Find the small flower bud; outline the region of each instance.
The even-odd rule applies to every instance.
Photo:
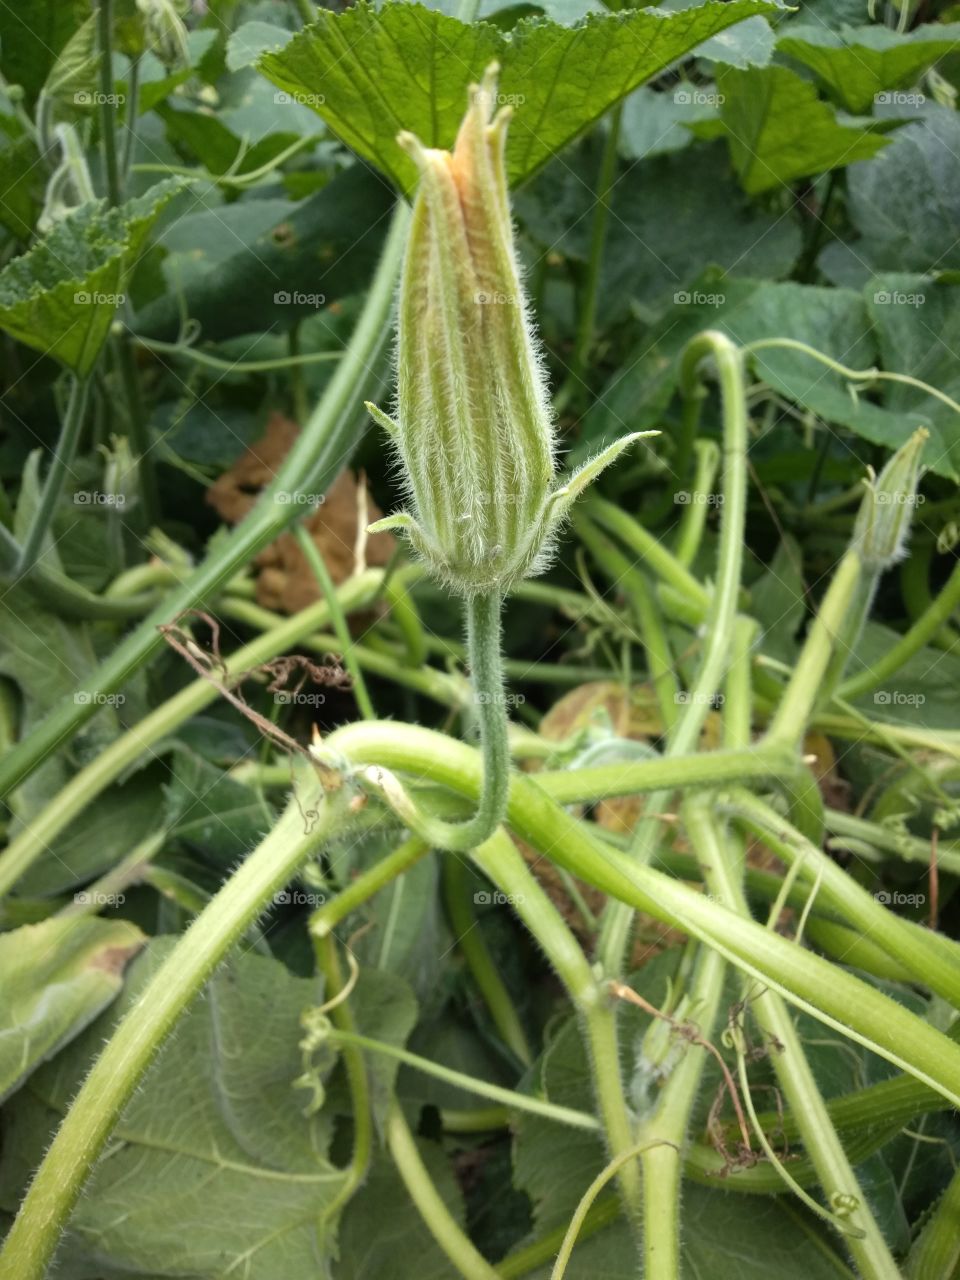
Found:
[[[457,593],[467,596],[507,588],[516,580],[543,569],[554,534],[576,496],[625,446],[646,432],[622,438],[559,487],[555,483],[554,422],[538,344],[528,310],[515,251],[503,156],[510,108],[503,108],[492,118],[498,68],[493,64],[469,93],[469,104],[452,152],[424,147],[411,133],[397,138],[418,164],[420,175],[400,288],[398,310],[396,423],[372,405],[371,414],[388,430],[403,466],[411,512],[380,520],[374,528],[401,528],[431,571]]]
[[[867,492],[863,500],[854,526],[853,545],[867,569],[875,571],[885,570],[903,558],[914,509],[923,499],[917,492],[920,475],[920,457],[930,432],[920,426],[911,437],[888,461],[878,477],[871,477],[865,481]]]

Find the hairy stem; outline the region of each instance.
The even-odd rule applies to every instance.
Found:
[[[507,820],[515,833],[554,862],[599,889],[711,945],[739,969],[776,990],[798,1007],[929,1085],[955,1106],[960,1104],[960,1046],[896,1002],[844,970],[748,919],[743,919],[693,889],[631,859],[604,844],[546,794],[537,781],[515,772],[511,778]],[[358,769],[373,761],[472,798],[479,794],[482,769],[479,755],[465,744],[417,726],[377,722],[364,722],[340,728],[328,740],[329,747]]]
[[[393,776],[375,767],[367,770],[363,778],[369,790],[378,795],[408,827],[433,846],[452,852],[468,852],[482,844],[498,827],[505,813],[511,767],[508,737],[508,725],[503,687],[500,626],[501,598],[497,591],[470,597],[467,601],[468,653],[484,763],[483,784],[475,814],[464,822],[452,823],[435,817],[421,807]]]

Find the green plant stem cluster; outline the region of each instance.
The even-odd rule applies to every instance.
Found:
[[[495,1268],[478,1253],[436,1193],[397,1101],[387,1114],[386,1143],[414,1203],[452,1264],[469,1277],[520,1275],[559,1250],[558,1278],[581,1237],[610,1221],[612,1199],[597,1198],[613,1179],[653,1279],[680,1271],[680,1180],[715,1177],[721,1157],[688,1132],[710,1044],[723,1037],[737,1059],[738,1089],[767,1163],[731,1176],[737,1189],[757,1193],[789,1188],[832,1225],[863,1277],[891,1280],[899,1273],[852,1167],[915,1113],[960,1103],[960,1046],[874,987],[774,930],[785,903],[801,908],[799,929],[860,939],[860,953],[958,1004],[958,947],[884,909],[820,850],[824,820],[837,839],[924,856],[876,824],[823,810],[800,754],[804,734],[864,687],[864,677],[843,683],[843,623],[861,582],[855,551],[840,561],[791,678],[781,687],[755,659],[756,624],[741,610],[747,436],[742,353],[720,334],[704,334],[685,354],[683,385],[694,438],[706,366],[716,371],[723,404],[723,512],[716,571],[708,589],[689,571],[704,526],[687,521],[674,554],[612,504],[594,497],[576,520],[588,549],[611,577],[626,581],[665,731],[664,754],[520,775],[511,769],[511,752],[545,753],[536,735],[509,739],[502,679],[499,594],[475,596],[467,614],[470,681],[420,665],[399,666],[380,649],[351,642],[345,614],[386,594],[407,655],[422,664],[431,647],[400,583],[367,569],[336,589],[301,534],[323,598],[291,619],[279,619],[229,589],[220,598],[223,613],[262,632],[226,661],[226,680],[295,645],[344,653],[364,718],[333,733],[316,753],[320,778],[305,770],[279,823],[200,913],[96,1062],[37,1173],[0,1257],[23,1280],[43,1276],[74,1203],[138,1082],[213,968],[308,857],[358,820],[400,822],[410,836],[318,910],[310,928],[332,998],[329,1041],[342,1056],[356,1121],[345,1187],[331,1212],[338,1211],[367,1175],[373,1134],[367,1054],[386,1053],[506,1109],[449,1119],[464,1132],[524,1110],[602,1135],[609,1158],[564,1235],[542,1239]],[[336,928],[350,914],[433,850],[444,850],[447,902],[471,972],[501,1037],[523,1069],[535,1055],[507,991],[465,909],[463,854],[509,898],[565,988],[589,1050],[597,1114],[559,1107],[544,1097],[474,1080],[358,1034],[340,969]],[[619,987],[637,911],[683,931],[692,940],[682,984],[663,1016],[689,1033],[652,1111],[635,1114],[620,1076]],[[216,683],[198,679],[152,712],[76,775],[46,812],[23,830],[0,857],[0,892],[7,892],[96,795],[217,695]],[[377,354],[406,215],[398,212],[368,305],[329,390],[274,487],[306,490],[330,472],[364,366]],[[182,588],[163,577],[115,585],[117,601],[146,588],[170,592],[97,674],[96,692],[113,690],[154,651],[156,622],[227,586],[245,560],[285,523],[268,496],[230,542]],[[853,1098],[823,1099],[792,1017],[796,1008],[890,1062],[904,1075]],[[362,674],[387,673],[479,722],[481,751],[417,726],[378,721]],[[505,827],[565,872],[606,893],[595,965],[519,854]],[[789,1169],[776,1158],[750,1093],[749,1030],[767,1050],[804,1156]],[[564,806],[640,794],[647,804],[627,853]],[[22,780],[51,743],[80,724],[85,711],[55,714],[5,765],[7,782]],[[943,624],[955,591],[951,581],[895,650],[903,662]],[[954,1188],[918,1242],[908,1273],[917,1274],[951,1247],[944,1223]],[[664,616],[702,630],[696,664],[683,689]],[[788,865],[785,877],[744,873],[746,836],[758,838]],[[423,783],[476,806],[472,819],[450,822]],[[722,747],[698,750],[706,718],[723,691]],[[740,973],[741,1011],[723,1024],[723,986],[730,967]],[[711,485],[718,456],[691,439],[698,485]],[[678,812],[693,854],[673,852],[663,815]],[[765,697],[770,708],[764,737],[751,741],[753,707]],[[773,903],[767,928],[753,919],[746,891]],[[708,895],[682,882],[696,870]],[[318,815],[311,831],[303,832],[303,809]],[[580,617],[593,607],[574,599]]]

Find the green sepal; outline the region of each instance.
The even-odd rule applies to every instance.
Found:
[[[564,518],[574,502],[599,476],[606,468],[613,464],[626,449],[639,439],[661,435],[658,429],[632,433],[617,440],[590,459],[575,471],[568,480],[553,492],[548,499],[544,510],[545,519],[552,524]]]

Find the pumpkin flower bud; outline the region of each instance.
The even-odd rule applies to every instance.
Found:
[[[853,545],[865,567],[874,571],[885,570],[903,558],[914,508],[923,500],[917,493],[920,474],[920,457],[930,432],[921,426],[888,461],[878,477],[865,481],[867,491],[858,513],[854,528]]]
[[[396,422],[371,404],[367,409],[390,434],[403,468],[411,511],[376,522],[372,529],[401,529],[431,572],[464,597],[506,589],[520,578],[543,570],[556,531],[579,492],[630,443],[646,432],[619,440],[558,486],[553,417],[538,344],[525,299],[514,244],[504,159],[509,107],[494,113],[498,67],[492,63],[479,86],[470,86],[468,107],[452,152],[424,147],[414,135],[402,132],[397,139],[417,163],[420,175],[400,287],[398,309]]]

